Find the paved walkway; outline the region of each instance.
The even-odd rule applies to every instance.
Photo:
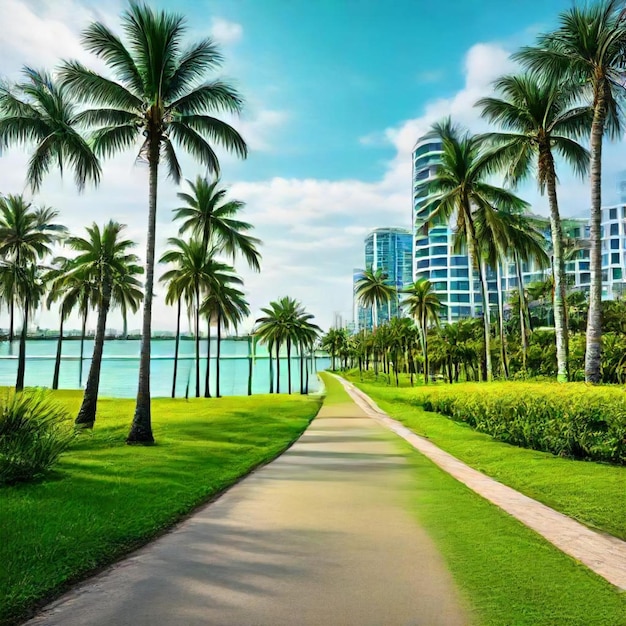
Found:
[[[409,511],[408,498],[420,479],[393,441],[395,437],[352,402],[324,408],[300,440],[276,461],[260,469],[172,531],[53,603],[29,624],[68,626],[206,626],[457,626],[468,622],[453,582],[436,548]]]
[[[387,415],[364,393],[342,378],[338,378],[351,396],[364,411],[383,425],[400,436],[445,471],[480,495],[498,506],[541,535],[562,551],[571,556],[620,589],[626,590],[626,542],[609,535],[594,531],[570,518],[500,483],[463,463],[451,455],[443,451],[426,439],[417,435]]]

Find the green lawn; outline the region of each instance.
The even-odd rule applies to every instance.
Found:
[[[255,396],[204,400],[175,400],[159,399],[153,401],[153,424],[157,445],[151,447],[127,446],[124,442],[134,410],[134,400],[104,399],[100,401],[94,433],[81,434],[68,453],[64,454],[56,470],[38,483],[0,488],[0,590],[0,624],[10,624],[27,615],[36,606],[95,569],[111,562],[149,539],[259,465],[274,458],[299,436],[317,412],[320,404],[319,398],[292,396]],[[74,414],[78,409],[82,393],[60,391],[55,394]]]
[[[429,413],[407,402],[412,392],[410,388],[397,389],[382,382],[359,383],[358,374],[347,377],[377,402],[383,410],[415,432],[426,437],[441,448],[480,471],[590,526],[607,532],[626,540],[626,467],[557,457],[551,454],[517,447],[494,440],[491,436],[475,431],[468,426],[435,413]]]

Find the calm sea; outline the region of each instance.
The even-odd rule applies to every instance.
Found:
[[[137,390],[140,340],[107,340],[105,344],[100,381],[100,395],[111,397],[135,397]],[[221,360],[220,391],[222,395],[245,395],[247,391],[249,362],[247,341],[226,340],[222,341]],[[56,340],[28,340],[26,349],[25,385],[51,387],[53,375],[56,350]],[[83,389],[88,375],[93,347],[93,340],[85,340],[82,383],[80,379],[80,342],[75,340],[64,340],[63,347],[59,387],[65,389]],[[171,391],[175,342],[171,340],[152,340],[151,393],[153,397],[169,396]],[[190,397],[195,394],[194,342],[189,339],[180,342],[177,382],[177,397],[184,396],[188,384]],[[0,341],[0,386],[11,386],[15,384],[17,368],[18,342],[9,343]],[[253,372],[252,390],[254,394],[269,393],[269,362],[266,349],[262,346],[257,346]],[[292,392],[299,392],[299,360],[292,355]],[[206,339],[201,341],[201,395],[203,395],[207,352]],[[216,365],[215,361],[216,341],[211,341],[211,394],[215,392]],[[285,356],[281,360],[281,392],[287,392],[287,360]],[[316,370],[324,370],[330,365],[327,357],[316,357]],[[309,378],[309,391],[318,390],[318,378],[312,373]]]

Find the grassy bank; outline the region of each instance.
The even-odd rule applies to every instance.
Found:
[[[424,388],[396,388],[388,386],[384,381],[360,383],[358,374],[347,376],[379,404],[383,410],[418,434],[426,436],[435,444],[476,469],[590,526],[626,540],[626,467],[564,458],[547,453],[521,448],[494,440],[490,435],[478,432],[468,426],[436,413],[427,412],[415,403],[417,395],[424,394]]]
[[[124,443],[134,408],[133,400],[100,400],[95,432],[81,435],[53,472],[39,483],[0,488],[0,564],[0,590],[0,624],[13,624],[39,603],[53,596],[88,573],[113,561],[157,534],[197,506],[230,485],[253,468],[275,457],[300,435],[319,409],[319,399],[295,396],[255,396],[209,400],[153,400],[153,421],[157,445],[150,447],[129,447]],[[61,391],[55,394],[73,413],[78,410],[82,393]]]
[[[414,486],[406,495],[407,506],[436,543],[465,598],[475,626],[626,626],[626,594],[620,593],[605,581],[554,547],[537,534],[454,479],[404,441],[394,437],[395,444],[414,469]],[[391,413],[394,405],[379,398],[386,388],[364,385],[364,390],[381,400],[380,405]],[[439,417],[438,419],[470,433],[469,429]]]

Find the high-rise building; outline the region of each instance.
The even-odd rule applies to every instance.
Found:
[[[436,140],[423,137],[417,141],[413,151],[413,214],[414,274],[415,280],[422,278],[430,280],[434,290],[447,306],[442,309],[442,316],[447,323],[482,313],[480,290],[474,288],[473,284],[477,278],[471,270],[467,254],[454,254],[453,249],[454,230],[450,224],[441,221],[429,222],[430,211],[427,184],[434,177],[441,158],[442,144]],[[493,282],[494,296],[493,303],[498,302],[495,290],[496,275],[488,271],[488,281]]]
[[[389,316],[394,317],[399,314],[400,291],[406,286],[412,282],[412,236],[410,231],[400,228],[377,228],[368,234],[365,240],[365,268],[375,270],[380,269],[387,277],[386,282],[395,288],[398,295],[388,304],[381,304],[377,307],[376,316],[376,324],[389,320]],[[355,292],[354,297],[355,320],[359,329],[372,327],[374,321],[371,309],[362,307],[358,303]],[[357,281],[362,277],[362,270],[353,270],[353,283],[355,290]]]
[[[478,276],[470,267],[467,254],[453,254],[454,229],[452,225],[435,221],[428,224],[430,211],[427,205],[429,199],[427,182],[434,177],[441,158],[442,145],[434,139],[420,138],[413,149],[413,210],[414,278],[428,278],[446,306],[442,311],[442,318],[448,322],[482,314],[482,301]],[[613,299],[626,293],[626,172],[625,179],[620,188],[623,194],[621,205],[602,208],[602,249],[603,299]],[[585,219],[569,219],[562,222],[566,238],[583,243],[579,250],[566,261],[566,271],[570,288],[588,290],[590,283],[589,251],[584,242],[589,239],[589,221]],[[550,270],[538,268],[531,263],[522,265],[522,278],[525,285],[546,279],[550,274]],[[500,288],[506,292],[517,289],[518,281],[514,264],[505,264],[500,279]],[[497,306],[497,274],[492,268],[486,267],[490,308]],[[546,218],[544,230],[545,240],[550,241],[549,222]]]

